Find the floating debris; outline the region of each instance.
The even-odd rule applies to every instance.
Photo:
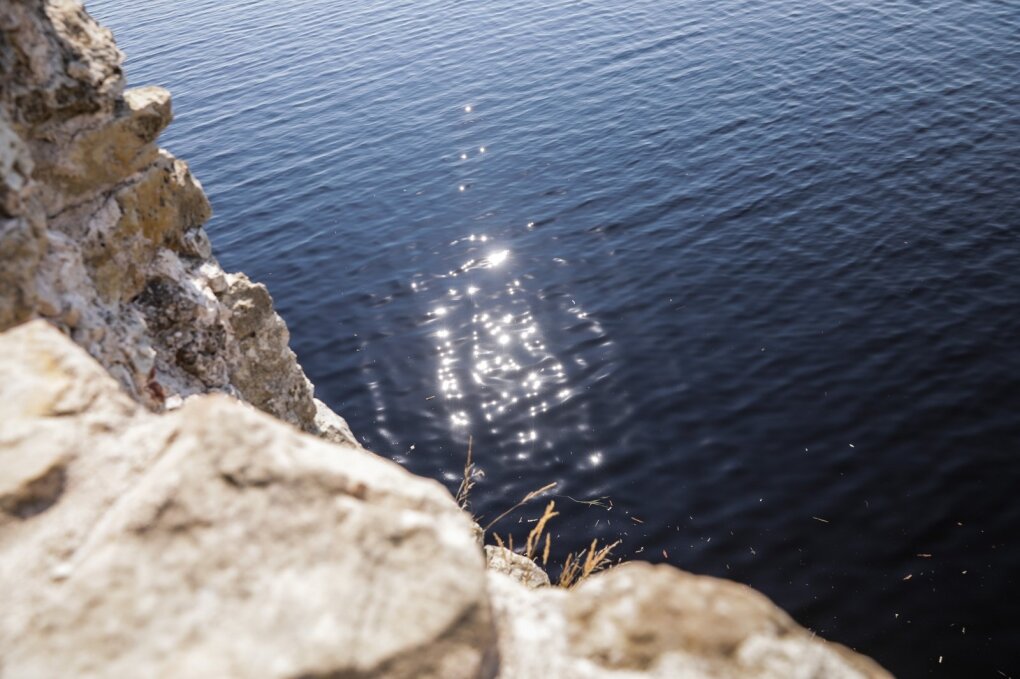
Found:
[[[903,581],[908,581],[913,578],[913,574],[907,574],[903,579]]]
[[[816,516],[812,516],[813,519],[820,522],[827,524],[831,522],[827,520]]]

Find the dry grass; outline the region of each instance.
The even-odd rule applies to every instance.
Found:
[[[456,502],[462,509],[467,510],[469,507],[469,496],[471,491],[475,485],[476,479],[481,473],[473,463],[472,457],[473,437],[469,437],[469,442],[466,460],[461,483],[455,497]]]
[[[598,540],[594,539],[588,549],[568,555],[563,565],[557,585],[564,588],[572,588],[591,575],[612,565],[610,559],[610,552],[620,544],[620,540],[599,547]],[[548,523],[560,513],[555,511],[555,501],[550,501],[543,513],[535,522],[527,537],[522,555],[547,569],[551,546],[551,535],[546,530]],[[469,438],[468,450],[461,483],[456,496],[457,503],[463,509],[468,510],[470,493],[482,472],[474,465],[472,456],[473,438]],[[533,500],[554,489],[558,483],[552,482],[525,495],[521,500],[489,522],[483,529],[483,533],[489,533],[490,529],[500,521]],[[563,496],[576,503],[608,509],[612,509],[612,503],[607,498],[585,501]],[[508,533],[505,540],[493,531],[492,537],[499,547],[515,552],[513,535]]]
[[[620,540],[600,547],[596,538],[588,548],[577,553],[568,555],[563,565],[557,585],[569,589],[595,573],[611,566],[610,557],[612,550],[620,544]],[[522,555],[547,568],[551,546],[551,536],[546,530],[549,521],[560,514],[555,511],[555,502],[551,501],[528,534]],[[514,551],[514,543],[512,534],[508,534],[506,541],[494,532],[493,536],[498,546]]]
[[[543,514],[530,532],[527,539],[524,554],[524,556],[537,562],[536,551],[542,543],[542,537],[545,527],[549,520],[559,515],[555,510],[555,501],[550,501]],[[545,536],[545,548],[543,551],[543,566],[547,563],[550,544],[550,537],[547,533]]]
[[[568,555],[557,584],[561,587],[569,589],[593,574],[610,566],[609,556],[612,550],[620,544],[620,540],[599,548],[597,538],[593,540],[588,550]]]
[[[482,529],[487,533],[494,525],[507,516],[532,500],[540,496],[546,492],[553,489],[557,486],[557,482],[552,482],[536,490],[530,492],[521,500],[513,506],[499,515]]]

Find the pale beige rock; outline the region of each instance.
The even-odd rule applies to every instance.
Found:
[[[318,399],[313,399],[316,408],[315,423],[319,435],[331,442],[355,447],[363,448],[354,435],[346,421]]]
[[[550,581],[548,574],[532,560],[503,547],[489,545],[485,547],[487,567],[490,571],[504,574],[511,577],[529,588],[535,588],[549,586]]]
[[[569,591],[553,588],[530,589],[502,573],[490,572],[489,585],[499,632],[502,677],[541,676],[604,678],[719,679],[887,679],[890,675],[871,660],[808,633],[762,595],[742,585],[723,580],[690,574],[671,567],[631,562],[596,575]]]
[[[834,678],[841,677],[885,677],[889,676],[873,663],[849,662],[846,650],[811,636],[764,596],[750,588],[729,581],[686,573],[671,567],[630,562],[581,584],[568,601],[567,610],[570,643],[577,653],[609,668],[660,671],[687,663],[711,668],[709,676]]]
[[[33,463],[4,468],[2,497],[49,467],[61,468],[64,479],[28,512],[5,511],[0,527],[0,586],[6,601],[0,612],[0,653],[3,676],[218,676],[245,677],[354,676],[465,678],[491,676],[495,664],[493,630],[486,593],[483,556],[471,536],[470,522],[439,484],[414,477],[397,465],[359,449],[329,445],[224,396],[195,396],[176,412],[158,417],[139,410],[95,363],[56,330],[39,320],[0,335],[0,401],[19,425],[14,435],[4,428],[3,460],[24,459]]]
[[[230,325],[241,359],[232,364],[231,380],[243,398],[257,407],[307,430],[315,430],[316,406],[313,400],[313,388],[298,365],[296,357],[289,348],[289,332],[283,320],[275,313],[269,293],[264,285],[253,283],[244,274],[232,274],[227,277],[227,288],[219,298],[230,311]]]
[[[125,91],[122,105],[109,117],[96,117],[81,121],[82,129],[68,124],[52,132],[37,143],[35,153],[42,161],[34,179],[47,185],[51,194],[50,201],[56,209],[83,196],[109,190],[135,173],[142,171],[157,161],[158,151],[153,143],[172,118],[170,95],[167,90],[157,87],[146,87]]]

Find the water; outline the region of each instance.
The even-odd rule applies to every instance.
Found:
[[[162,83],[174,92],[177,117],[163,143],[191,163],[217,210],[209,228],[223,264],[267,283],[292,331],[293,345],[322,398],[343,414],[368,447],[455,488],[470,440],[484,476],[473,491],[473,511],[491,518],[532,489],[557,481],[556,558],[594,538],[624,540],[618,553],[744,581],[764,591],[810,628],[873,656],[902,677],[1020,677],[1018,622],[1020,397],[1020,4],[1001,0],[562,2],[175,1],[129,3],[101,0],[87,6],[116,32],[132,84]],[[606,497],[613,510],[574,502]],[[513,517],[500,530],[526,531]]]

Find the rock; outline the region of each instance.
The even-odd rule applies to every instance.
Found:
[[[708,676],[790,678],[889,677],[879,666],[810,634],[761,594],[748,587],[729,581],[686,573],[672,567],[631,562],[586,580],[572,592],[566,604],[568,639],[574,653],[609,669],[653,672],[660,676],[678,676],[679,671],[701,667]]]
[[[489,545],[485,547],[487,567],[490,571],[504,574],[511,577],[526,586],[533,589],[550,585],[549,575],[532,560],[502,547]]]
[[[0,494],[7,520],[0,520],[0,585],[6,600],[0,612],[0,647],[4,676],[210,676],[265,677],[360,676],[469,678],[493,675],[494,634],[485,587],[484,560],[471,535],[470,521],[438,483],[414,477],[399,466],[360,449],[330,445],[224,396],[196,396],[174,413],[153,416],[138,408],[79,347],[39,320],[0,335],[0,397],[6,420],[18,422],[17,432],[3,431],[3,461],[22,460],[24,464],[4,465]],[[11,512],[14,486],[33,511]],[[32,480],[52,476],[58,468],[62,480],[34,486]]]
[[[318,399],[313,399],[316,409],[315,422],[319,435],[331,442],[355,447],[362,448],[345,420]]]
[[[289,332],[283,320],[275,313],[269,293],[264,285],[253,283],[244,274],[234,274],[227,277],[227,289],[219,298],[230,311],[230,326],[242,359],[232,363],[231,380],[243,398],[257,407],[282,419],[310,431],[316,430],[315,420],[317,411],[311,384],[300,369],[295,355],[289,348]]]
[[[557,588],[530,589],[505,574],[489,571],[489,586],[500,637],[501,677],[621,678],[626,677],[713,679],[887,679],[891,676],[869,659],[808,633],[766,598],[748,587],[728,581],[686,573],[670,566],[630,562],[595,575],[569,591]]]
[[[153,143],[172,118],[169,92],[163,88],[147,87],[125,91],[123,102],[111,116],[82,121],[83,129],[65,130],[49,135],[46,141],[37,143],[36,155],[44,159],[35,179],[48,185],[49,190],[56,193],[50,200],[57,207],[87,195],[110,189],[134,174],[145,170],[157,161],[158,151]]]
[[[341,418],[313,400],[313,389],[288,346],[289,337],[266,289],[237,274],[228,280],[215,258],[204,225],[211,215],[210,202],[186,164],[157,146],[158,135],[173,119],[170,92],[155,85],[125,90],[120,55],[109,32],[97,25],[74,0],[0,0],[0,258],[0,330],[42,315],[59,323],[142,405],[159,412],[172,396],[181,400],[198,393],[219,392],[235,395],[309,432],[354,442]]]
[[[4,86],[0,91],[0,106],[14,113],[13,122],[20,127],[39,127],[49,123],[60,123],[70,118],[112,111],[115,100],[123,89],[122,56],[115,45],[111,33],[91,19],[78,2],[70,0],[32,0],[24,1],[4,0],[0,17],[0,71],[3,75]]]
[[[0,109],[0,261],[3,265],[0,269],[0,331],[32,316],[38,288],[35,279],[40,261],[46,248],[46,236],[42,209],[33,197],[31,178],[34,166],[28,147],[12,128],[6,113]]]

